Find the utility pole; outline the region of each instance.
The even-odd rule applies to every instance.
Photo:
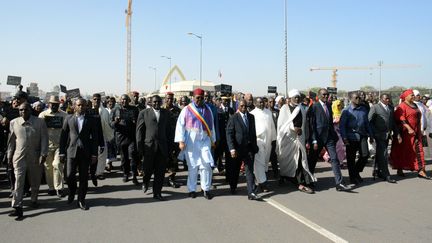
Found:
[[[126,19],[127,39],[127,46],[126,65],[126,93],[129,94],[131,90],[131,32],[132,4],[132,0],[128,0],[128,7],[125,11],[126,15]]]
[[[284,11],[284,24],[285,28],[284,35],[285,53],[284,59],[285,63],[285,96],[288,97],[288,67],[287,50],[287,0],[285,0]]]
[[[379,71],[379,98],[381,97],[382,83],[382,69],[383,61],[378,61]]]

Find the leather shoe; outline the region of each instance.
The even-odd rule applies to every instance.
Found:
[[[236,194],[236,189],[235,188],[231,188],[230,191],[231,195],[236,195],[237,193]]]
[[[157,194],[152,197],[155,199],[161,201],[166,201],[166,200],[161,194]]]
[[[92,175],[91,178],[93,184],[96,188],[98,185],[98,183],[96,175]]]
[[[396,180],[393,179],[389,176],[388,175],[385,179],[385,181],[387,181],[389,183],[397,183]]]
[[[56,191],[54,190],[48,190],[48,194],[49,196],[53,196],[56,195]]]
[[[148,191],[149,187],[149,182],[144,182],[142,188],[144,193],[146,193]]]
[[[129,181],[129,176],[128,175],[124,175],[122,181],[125,183]]]
[[[78,201],[78,203],[77,203],[79,208],[82,210],[87,211],[85,210],[89,210],[89,208],[86,204],[85,201]]]
[[[99,180],[105,180],[106,179],[104,175],[98,175],[97,178]]]
[[[350,191],[352,190],[351,186],[343,184],[344,183],[339,183],[341,184],[336,185],[336,190],[339,191]]]
[[[35,208],[35,209],[39,207],[39,203],[35,201],[32,201],[30,206],[33,208]]]
[[[14,211],[8,214],[9,217],[15,217],[19,216],[19,211],[21,210],[22,212],[22,209],[17,207],[14,207]]]
[[[67,203],[70,204],[74,201],[74,195],[70,193],[69,192]]]
[[[210,192],[211,191],[203,191],[203,196],[208,200],[210,200],[214,197],[213,196]]]
[[[172,187],[173,188],[180,188],[180,184],[176,182],[171,178],[168,178],[168,183],[167,181],[168,186]]]
[[[192,198],[196,198],[196,193],[194,190],[193,192],[189,192],[188,196]]]
[[[16,221],[22,221],[24,219],[23,212],[22,208],[18,208],[20,207],[16,208],[13,208],[16,210],[8,215],[12,217],[16,217],[15,220]]]
[[[248,196],[248,200],[251,200],[262,201],[262,198],[257,195],[254,193],[250,193]]]

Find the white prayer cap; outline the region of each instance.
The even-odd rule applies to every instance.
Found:
[[[290,98],[292,98],[296,96],[300,96],[300,93],[298,89],[293,89],[289,91],[288,96]]]
[[[414,96],[420,95],[420,92],[417,90],[413,90]]]
[[[428,100],[426,104],[427,107],[431,107],[432,103],[432,100]]]
[[[280,96],[282,95],[278,96],[275,98],[275,102],[278,103],[279,103],[280,100],[284,98],[284,96]]]

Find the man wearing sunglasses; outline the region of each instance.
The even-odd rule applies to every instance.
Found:
[[[310,126],[312,130],[311,135],[311,147],[308,160],[310,173],[314,173],[317,161],[322,148],[325,147],[329,154],[333,173],[335,177],[336,189],[338,191],[350,191],[352,188],[344,184],[339,162],[336,151],[336,144],[338,137],[334,129],[333,122],[333,115],[331,105],[328,103],[329,93],[324,87],[319,90],[319,101],[313,104],[310,109]]]
[[[360,105],[360,96],[356,93],[352,93],[350,98],[351,104],[342,112],[340,122],[340,130],[341,136],[346,147],[346,152],[350,183],[357,185],[364,181],[363,180],[360,175],[364,168],[367,162],[369,154],[367,139],[369,137],[370,142],[373,143],[372,132],[368,118],[368,111],[364,106]],[[355,162],[357,151],[359,152],[360,156],[357,162]]]

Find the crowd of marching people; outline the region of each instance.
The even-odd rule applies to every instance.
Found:
[[[331,95],[325,87],[318,91],[317,97],[309,97],[294,88],[287,96],[255,97],[250,93],[213,97],[211,93],[198,88],[190,96],[177,97],[171,91],[162,96],[139,97],[139,93],[125,94],[120,97],[102,97],[98,92],[88,100],[81,98],[64,101],[53,95],[43,103],[39,101],[32,103],[27,94],[20,89],[9,104],[1,103],[0,156],[6,167],[10,185],[13,211],[9,214],[17,220],[23,220],[23,198],[30,197],[32,207],[37,209],[39,189],[42,181],[46,182],[49,195],[60,198],[67,197],[67,203],[72,205],[75,200],[77,207],[86,210],[90,209],[85,201],[89,180],[96,187],[106,174],[114,170],[113,162],[120,156],[123,182],[141,186],[144,193],[151,189],[154,199],[158,201],[167,200],[162,194],[163,186],[178,188],[183,185],[175,178],[180,166],[187,171],[187,185],[188,197],[197,198],[198,177],[203,197],[210,200],[216,187],[211,182],[215,172],[225,176],[231,194],[236,194],[239,176],[244,175],[246,179],[248,200],[262,200],[258,193],[271,191],[268,181],[269,176],[279,179],[279,184],[293,183],[302,193],[313,194],[319,185],[315,172],[317,163],[322,158],[330,163],[334,178],[335,189],[339,191],[350,191],[363,182],[362,173],[373,151],[374,167],[372,177],[391,183],[397,183],[396,177],[390,174],[389,164],[400,178],[405,176],[404,171],[415,171],[419,178],[430,180],[425,168],[425,157],[431,158],[432,134],[432,101],[415,90],[408,89],[400,94],[400,103],[392,105],[390,94],[383,93],[375,99],[367,99],[363,93],[351,93],[346,102]],[[348,168],[348,180],[344,180],[342,172],[344,168]]]

